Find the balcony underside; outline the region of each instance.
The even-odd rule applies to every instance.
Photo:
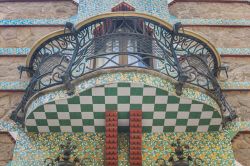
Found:
[[[40,92],[30,99],[26,107],[27,112],[25,120],[25,127],[28,132],[105,132],[105,111],[110,111],[114,110],[118,111],[118,124],[120,133],[128,131],[129,121],[129,110],[142,110],[143,114],[143,132],[198,132],[219,131],[221,128],[222,116],[220,112],[220,107],[212,95],[199,88],[189,84],[184,85],[182,96],[177,96],[175,92],[175,86],[176,81],[164,75],[151,70],[134,68],[125,68],[114,71],[108,69],[92,73],[73,81],[73,85],[76,93],[72,96],[68,96],[64,86],[59,86]]]

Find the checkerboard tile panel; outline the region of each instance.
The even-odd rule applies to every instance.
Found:
[[[129,131],[129,110],[143,110],[143,115],[142,116],[143,132],[197,132],[218,131],[221,127],[221,116],[217,110],[210,106],[193,100],[178,97],[170,95],[166,91],[153,87],[130,83],[119,83],[115,84],[107,85],[97,87],[87,90],[72,98],[53,102],[43,105],[32,112],[26,119],[26,130],[33,132],[105,132],[105,111],[114,110],[118,110],[118,121],[119,131],[123,132]]]

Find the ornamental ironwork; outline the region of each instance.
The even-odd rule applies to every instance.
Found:
[[[175,151],[171,153],[171,155],[167,161],[165,159],[161,158],[157,159],[156,164],[160,165],[161,166],[166,166],[168,165],[167,162],[170,163],[171,163],[172,166],[189,166],[191,161],[193,162],[194,166],[198,166],[202,165],[202,160],[198,158],[195,158],[191,157],[190,153],[190,149],[189,145],[181,143],[181,140],[179,139],[178,138],[176,142],[171,144],[172,147],[174,147]]]
[[[62,151],[55,159],[50,158],[46,158],[44,161],[44,163],[48,166],[86,166],[91,164],[91,160],[90,158],[86,158],[80,159],[80,158],[76,156],[76,145],[73,145],[71,141],[69,139],[66,144],[61,144],[60,147]]]
[[[17,109],[12,114],[11,118],[22,123],[26,113],[24,108],[30,97],[42,90],[58,85],[65,85],[69,95],[74,93],[74,86],[71,85],[71,81],[79,78],[88,73],[111,68],[137,67],[156,71],[164,74],[174,79],[178,82],[176,85],[176,94],[181,96],[183,84],[189,83],[202,88],[214,94],[222,105],[223,111],[227,113],[230,121],[236,117],[235,113],[226,100],[216,78],[219,73],[219,63],[215,54],[211,48],[203,41],[180,30],[182,25],[178,23],[171,29],[155,21],[141,17],[129,16],[118,16],[114,17],[102,18],[86,24],[76,30],[72,23],[66,23],[64,33],[53,37],[42,43],[35,51],[32,56],[28,67],[24,68],[20,67],[20,70],[29,72],[32,77],[25,94]]]

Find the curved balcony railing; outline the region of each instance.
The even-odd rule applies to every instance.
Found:
[[[191,35],[179,31],[180,23],[174,26],[173,30],[155,21],[140,17],[129,17],[121,16],[119,17],[113,17],[98,19],[83,26],[77,29],[70,23],[66,23],[64,32],[45,41],[35,50],[29,64],[29,72],[32,78],[21,103],[12,115],[12,119],[23,122],[26,113],[24,108],[30,97],[40,91],[56,85],[65,84],[69,94],[73,93],[74,89],[70,82],[88,73],[108,68],[136,67],[154,70],[164,74],[178,81],[176,88],[177,95],[181,95],[182,91],[182,87],[185,83],[189,83],[207,90],[215,94],[222,105],[224,110],[229,112],[231,120],[235,118],[235,113],[226,101],[216,78],[219,72],[219,65],[218,58],[210,47],[202,40]]]

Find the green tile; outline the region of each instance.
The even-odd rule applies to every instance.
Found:
[[[142,109],[142,105],[140,104],[130,104],[130,110],[141,110]]]
[[[214,111],[212,117],[213,118],[221,118],[221,116],[219,112],[218,111]]]
[[[174,132],[175,128],[175,126],[164,126],[164,127],[163,131],[166,132]]]
[[[127,112],[118,112],[118,119],[129,119],[129,113]]]
[[[80,96],[92,96],[92,89],[89,89],[85,91],[80,93]]]
[[[79,96],[78,96],[71,98],[67,99],[69,105],[70,104],[80,104],[80,100]]]
[[[117,96],[117,88],[105,88],[105,96]]]
[[[105,132],[105,127],[103,126],[95,126],[95,132]]]
[[[33,113],[35,112],[33,112],[29,114],[27,118],[28,119],[35,119],[35,118]]]
[[[192,104],[201,104],[201,102],[194,100],[192,100]]]
[[[203,105],[202,111],[213,111],[214,109],[214,108],[208,105],[204,104]]]
[[[84,119],[83,121],[83,125],[86,126],[93,126],[94,124],[94,119]]]
[[[82,116],[80,112],[69,112],[70,116],[70,119],[82,119]]]
[[[105,104],[105,96],[93,96],[92,98],[93,104]]]
[[[198,127],[199,126],[187,126],[186,131],[187,132],[196,132]]]
[[[201,115],[201,112],[190,112],[189,117],[189,119],[200,119]]]
[[[210,125],[208,129],[208,131],[219,131],[220,127],[219,125]]]
[[[57,104],[56,106],[57,112],[69,112],[68,107],[68,105],[66,104]]]
[[[165,113],[166,109],[166,106],[168,105],[164,104],[155,104],[154,107],[154,111],[164,111]]]
[[[143,88],[131,88],[130,91],[131,96],[143,96]]]
[[[168,103],[170,104],[179,103],[180,102],[180,98],[179,98],[175,96],[168,96]]]
[[[179,111],[188,112],[191,110],[191,104],[179,104]]]
[[[176,121],[176,125],[179,126],[186,126],[188,121],[188,119],[177,119]]]
[[[165,117],[167,119],[176,119],[177,117],[177,112],[166,112]]]
[[[164,119],[154,119],[153,122],[153,126],[164,126]]]
[[[117,86],[120,87],[130,87],[130,83],[118,83]]]
[[[129,104],[130,102],[130,96],[118,96],[118,103],[121,104]]]
[[[50,133],[51,132],[61,132],[61,130],[59,126],[49,126]]]
[[[44,112],[45,108],[44,110],[44,106],[40,106],[34,110],[37,112]]]
[[[59,122],[60,126],[71,126],[71,124],[70,120],[59,119]]]
[[[106,104],[105,106],[106,110],[117,110],[117,104]]]
[[[155,96],[143,96],[143,102],[142,100],[143,104],[154,104],[155,102]]]
[[[105,119],[105,112],[94,112],[94,118],[97,119]]]
[[[168,92],[159,88],[156,88],[156,95],[161,96],[168,96]]]
[[[27,131],[30,132],[39,132],[37,127],[35,126],[26,126]]]
[[[143,112],[142,114],[142,118],[145,119],[153,119],[153,112]]]
[[[58,115],[57,112],[45,112],[46,118],[49,119],[58,119]]]
[[[81,112],[93,112],[93,105],[91,104],[81,104]]]
[[[72,126],[72,132],[83,132],[83,127],[81,126]]]
[[[129,127],[127,126],[119,126],[118,128],[118,132],[121,133],[128,133],[129,131]]]
[[[200,125],[209,125],[211,120],[212,119],[200,119],[199,124]]]
[[[147,133],[153,132],[152,131],[152,127],[148,126],[143,126],[142,128],[142,132]]]
[[[36,122],[37,126],[48,126],[47,120],[45,119],[36,119]]]

